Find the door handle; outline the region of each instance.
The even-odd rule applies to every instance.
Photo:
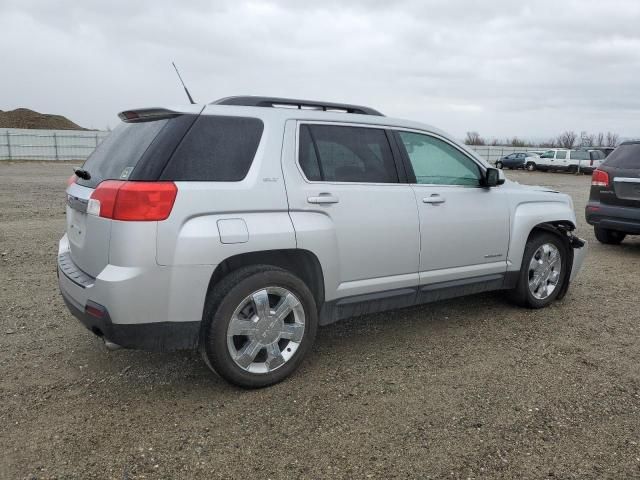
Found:
[[[441,204],[445,202],[445,198],[440,196],[439,194],[433,194],[429,197],[425,197],[422,199],[423,203],[432,204]]]
[[[311,196],[307,198],[308,203],[315,204],[334,204],[339,202],[339,199],[329,193],[322,192],[317,196]]]

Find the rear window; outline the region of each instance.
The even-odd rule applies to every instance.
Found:
[[[116,127],[94,151],[84,163],[83,168],[89,172],[91,176],[90,180],[77,179],[77,183],[86,187],[95,188],[102,180],[128,179],[140,159],[149,146],[167,123],[167,119],[138,123],[123,123]]]
[[[253,118],[203,115],[198,118],[177,148],[162,174],[160,179],[178,181],[239,181],[245,178],[254,159],[263,131],[263,124],[261,120]]]
[[[605,164],[607,166],[624,169],[635,169],[640,168],[640,144],[624,144],[617,147],[606,159]]]

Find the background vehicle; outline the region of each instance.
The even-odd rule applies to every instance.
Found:
[[[230,382],[246,387],[259,387],[278,382],[295,370],[311,347],[318,327],[344,318],[492,290],[507,290],[515,303],[537,309],[563,297],[585,258],[585,243],[572,235],[576,222],[570,197],[558,192],[506,182],[501,172],[439,130],[422,124],[388,118],[368,107],[287,99],[233,96],[208,105],[127,111],[119,114],[124,123],[114,130],[70,181],[67,191],[67,232],[60,241],[58,267],[60,288],[67,305],[87,328],[111,343],[125,347],[158,350],[199,348],[209,366]]]
[[[543,171],[566,171],[574,173],[581,171],[590,173],[604,160],[604,155],[601,151],[593,149],[589,150],[583,149],[551,149],[544,153],[531,168]]]
[[[594,226],[595,236],[601,242],[607,244],[620,244],[628,234],[636,235],[640,233],[640,141],[635,141],[621,143],[598,169],[593,172],[590,196],[585,212],[587,222]]]
[[[496,161],[495,166],[500,169],[505,168],[514,169],[525,168],[526,162],[535,162],[535,159],[539,157],[537,154],[530,152],[517,152],[507,155]]]

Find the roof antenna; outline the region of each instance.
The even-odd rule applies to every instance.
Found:
[[[177,74],[182,85],[189,100],[191,104],[195,104],[196,103],[193,99],[188,90],[174,62],[172,62],[172,64]]]

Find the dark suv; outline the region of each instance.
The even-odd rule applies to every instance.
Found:
[[[611,153],[603,164],[593,172],[592,183],[589,201],[586,207],[586,219],[588,223],[594,226],[596,238],[602,243],[611,244],[620,244],[628,234],[640,234],[640,141],[630,141],[623,143]]]

